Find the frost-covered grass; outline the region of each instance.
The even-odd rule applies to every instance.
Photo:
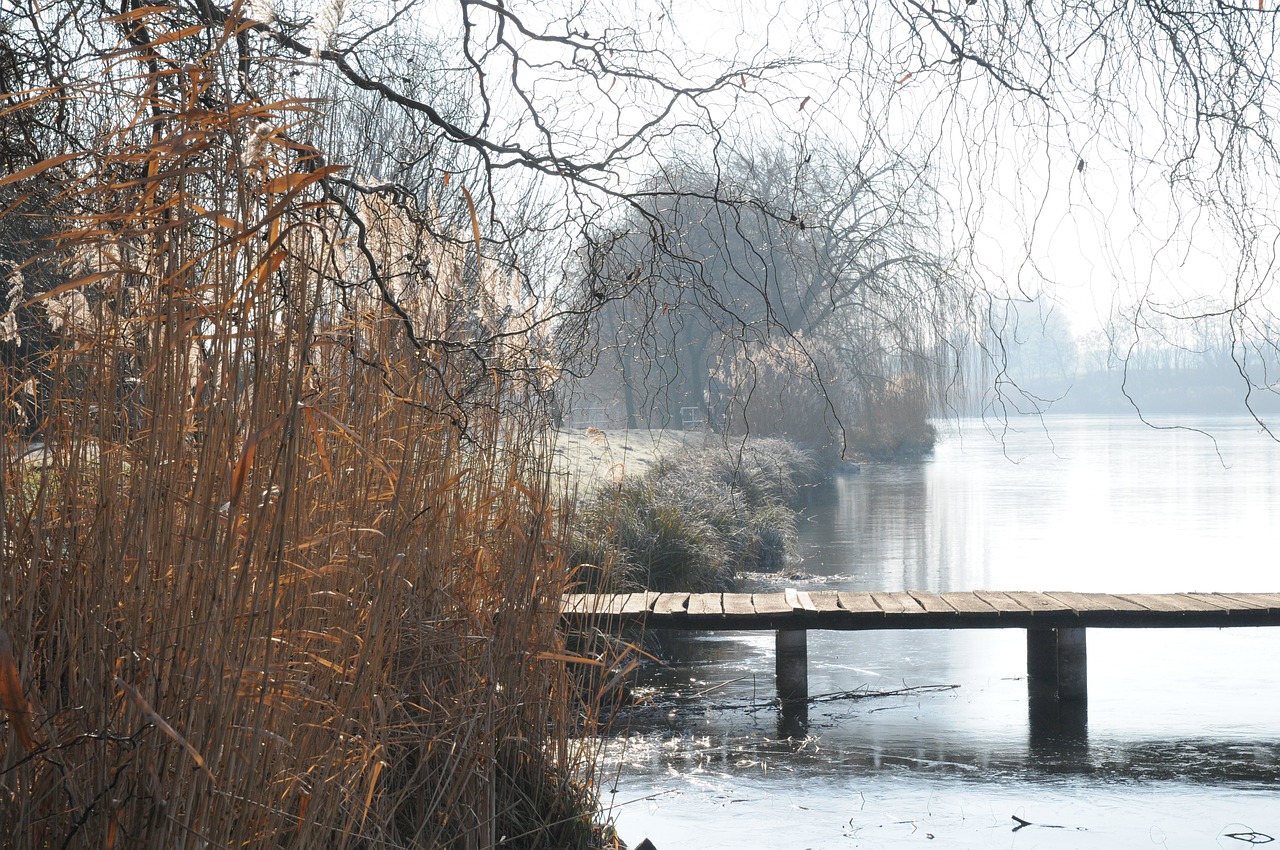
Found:
[[[799,482],[813,471],[810,457],[791,443],[776,439],[749,440],[727,444],[714,438],[694,440],[651,441],[651,445],[622,463],[596,464],[601,474],[583,485],[572,534],[573,559],[579,566],[578,579],[587,587],[611,590],[639,589],[704,591],[731,588],[739,572],[781,569],[794,549],[795,535],[793,502]],[[631,445],[645,445],[630,432]]]

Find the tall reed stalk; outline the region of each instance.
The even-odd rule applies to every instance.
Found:
[[[147,11],[114,22],[137,37],[105,61],[107,82],[85,83],[85,94],[111,89],[112,109],[92,134],[94,149],[70,149],[1,178],[7,216],[30,215],[30,193],[44,187],[47,239],[26,244],[20,310],[52,342],[0,377],[5,451],[0,453],[4,569],[0,579],[0,836],[16,848],[375,847],[582,847],[591,840],[590,747],[570,738],[581,711],[567,673],[557,607],[566,579],[549,489],[546,432],[531,382],[500,368],[502,352],[468,358],[464,347],[411,341],[402,315],[350,274],[348,245],[319,181],[338,170],[311,158],[279,129],[312,116],[300,100],[209,107],[210,80],[231,73],[225,58],[234,30],[181,37],[212,40],[202,60],[184,68],[156,60],[162,34],[141,30]],[[50,89],[25,95],[22,109],[41,109],[75,93]],[[419,323],[446,308],[424,296]]]

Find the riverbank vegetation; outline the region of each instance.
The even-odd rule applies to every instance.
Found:
[[[815,459],[792,444],[778,439],[755,439],[729,445],[713,438],[702,445],[688,445],[661,455],[641,474],[620,477],[614,484],[590,490],[577,510],[570,543],[577,579],[585,589],[606,592],[647,589],[661,591],[710,591],[731,589],[742,572],[781,570],[794,553],[796,513],[794,509],[799,487],[816,473]]]
[[[593,710],[568,674],[582,659],[565,650],[558,609],[568,578],[552,488],[539,317],[474,241],[444,240],[441,213],[398,206],[373,193],[343,205],[323,184],[341,171],[285,129],[316,117],[302,99],[235,100],[235,23],[182,30],[152,6],[84,27],[127,37],[105,56],[107,84],[91,78],[28,91],[21,108],[3,114],[8,161],[0,185],[5,290],[0,532],[6,568],[0,573],[0,830],[16,848],[234,847],[600,847],[607,841],[594,822],[593,742],[576,734]],[[74,108],[86,145],[46,131]],[[186,51],[200,63],[176,70],[167,54]],[[430,278],[410,278],[409,269],[431,266]]]
[[[748,138],[717,163],[679,163],[653,176],[645,188],[649,193],[592,249],[583,288],[598,287],[598,278],[627,280],[619,296],[592,315],[592,334],[603,346],[590,352],[593,369],[572,385],[574,402],[624,428],[705,427],[736,437],[776,437],[795,442],[831,462],[856,456],[915,457],[933,445],[927,421],[947,392],[953,349],[947,333],[969,320],[968,288],[937,240],[939,214],[924,164],[900,151],[886,151],[869,139],[854,149],[827,145],[769,146]],[[742,206],[724,210],[720,197],[742,198]]]

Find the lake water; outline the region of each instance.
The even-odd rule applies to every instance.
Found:
[[[659,850],[683,848],[1118,848],[1243,848],[1280,834],[1280,628],[1217,630],[1088,630],[1089,694],[1087,728],[1033,733],[1028,720],[1024,631],[809,632],[810,695],[832,695],[810,706],[806,728],[781,715],[773,701],[773,634],[674,635],[666,641],[667,667],[648,666],[639,692],[651,700],[619,720],[625,729],[606,744],[605,796],[621,836],[633,845],[648,836]],[[1280,449],[1246,419],[1197,420],[1213,435],[1151,429],[1128,417],[1059,417],[994,434],[976,419],[947,424],[933,458],[918,464],[869,466],[814,498],[802,526],[801,575],[759,580],[757,585],[836,590],[1068,590],[1119,592],[1280,591]]]

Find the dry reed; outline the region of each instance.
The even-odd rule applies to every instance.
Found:
[[[1,376],[6,451],[0,453],[4,565],[0,586],[0,835],[17,848],[270,847],[571,847],[591,842],[590,746],[570,737],[582,710],[568,676],[557,608],[566,579],[549,489],[546,432],[527,371],[496,368],[528,351],[466,356],[464,337],[453,347],[410,341],[402,315],[352,281],[351,254],[318,181],[332,172],[274,129],[308,117],[303,102],[242,103],[212,110],[205,96],[236,33],[229,24],[195,68],[150,61],[136,38],[106,62],[115,118],[94,131],[95,150],[71,150],[0,178],[11,217],[39,184],[49,197],[47,239],[26,245],[24,316],[43,325],[49,346]],[[160,28],[142,32],[145,8],[115,23],[160,43]],[[26,96],[24,110],[70,96],[51,89]],[[445,336],[455,332],[442,320],[429,330]],[[444,309],[426,293],[421,310]]]

